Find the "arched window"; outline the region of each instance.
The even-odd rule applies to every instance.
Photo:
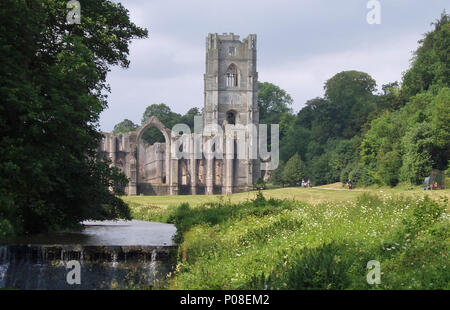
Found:
[[[226,113],[226,117],[228,124],[232,124],[234,125],[236,121],[236,113],[233,111],[229,111]]]
[[[238,71],[235,65],[233,64],[231,64],[228,68],[226,74],[226,86],[229,87],[237,87],[238,85]]]

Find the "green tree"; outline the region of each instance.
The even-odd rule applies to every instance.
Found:
[[[283,178],[283,173],[285,166],[284,162],[282,161],[280,161],[278,166],[273,172],[271,176],[270,181],[275,185],[279,185],[283,186],[284,185]]]
[[[290,158],[287,162],[284,168],[282,176],[283,182],[285,184],[291,185],[292,186],[296,185],[301,182],[302,178],[306,177],[305,176],[305,167],[303,162],[298,154],[296,154]]]
[[[146,120],[155,115],[169,130],[176,124],[181,122],[181,115],[171,111],[170,107],[163,103],[159,104],[153,104],[147,107],[143,114],[142,120],[142,124],[144,124]],[[163,134],[157,128],[153,127],[148,129],[143,133],[142,138],[145,141],[150,144],[157,142],[165,142]]]
[[[431,107],[432,111],[431,112],[430,123],[432,128],[433,138],[433,143],[434,147],[432,152],[433,164],[434,168],[441,170],[445,170],[448,164],[448,160],[450,156],[450,90],[449,86],[441,89],[437,95],[432,101]]]
[[[266,183],[263,179],[262,177],[259,177],[254,184],[253,187],[256,190],[262,190],[266,189]]]
[[[341,139],[333,141],[329,141],[329,143],[327,143],[327,147],[329,156],[328,163],[329,169],[328,174],[330,178],[328,183],[333,183],[339,181],[341,176],[341,171],[350,163],[358,160],[357,151],[360,141],[359,137],[355,136],[353,139],[345,140]],[[316,176],[311,176],[314,178]]]
[[[388,109],[392,111],[397,110],[404,106],[406,103],[405,93],[400,86],[398,82],[395,82],[382,85],[383,94],[380,98],[380,105],[382,109]]]
[[[424,38],[419,41],[420,45],[416,51],[412,60],[412,67],[404,74],[402,86],[405,92],[409,97],[430,89],[432,90],[450,86],[450,15],[444,11],[439,19],[433,23],[434,29],[430,32],[426,33]]]
[[[388,185],[392,187],[397,185],[400,179],[400,169],[402,165],[402,156],[398,150],[395,150],[384,153],[380,153],[377,163],[377,174],[384,185]]]
[[[368,169],[361,163],[354,163],[349,172],[347,178],[342,180],[343,183],[348,182],[346,181],[351,180],[354,185],[361,186],[368,186],[374,184],[374,180],[372,176],[369,173]]]
[[[121,4],[105,0],[83,1],[81,24],[70,24],[66,22],[67,9],[65,0],[32,1],[18,0],[2,0],[0,5],[0,94],[2,101],[0,108],[0,217],[7,220],[16,233],[34,233],[78,226],[80,221],[88,219],[111,219],[119,217],[130,218],[128,206],[108,190],[113,187],[118,194],[128,180],[116,169],[111,169],[107,162],[98,159],[96,151],[101,139],[98,123],[100,112],[107,107],[106,92],[110,89],[106,83],[106,75],[112,65],[128,66],[128,46],[132,38],[147,37],[147,31],[138,27],[130,21],[127,11]]]
[[[194,130],[194,117],[197,116],[201,116],[201,114],[200,110],[196,107],[195,107],[188,110],[185,115],[182,116],[180,120],[180,123],[188,125],[192,133]]]
[[[171,111],[170,107],[163,103],[159,103],[161,104],[153,104],[148,106],[145,110],[143,114],[141,123],[143,124],[146,120],[153,116],[156,116],[166,127],[170,128],[169,122],[170,123],[171,123],[175,120],[179,120],[179,114],[177,114]]]
[[[405,152],[402,170],[402,176],[404,181],[408,181],[414,184],[420,184],[424,177],[428,176],[431,171],[432,167],[431,149],[433,148],[433,135],[431,126],[428,123],[424,122],[411,127],[406,133],[402,140],[403,148]]]
[[[292,112],[290,107],[294,101],[291,97],[286,91],[275,85],[271,83],[267,82],[258,82],[258,98],[259,116],[259,120],[261,124],[279,124],[283,114]]]
[[[119,123],[114,126],[113,133],[117,134],[122,133],[126,133],[131,131],[135,131],[139,126],[138,125],[133,123],[131,120],[125,119],[123,121]]]
[[[444,87],[435,95],[430,91],[419,93],[409,99],[405,106],[393,112],[387,112],[371,122],[370,128],[364,136],[361,146],[361,159],[370,174],[377,183],[394,186],[398,181],[406,181],[417,185],[428,175],[432,168],[445,170],[448,165],[449,150],[448,125],[450,121],[448,103],[450,99],[450,92],[448,88]]]
[[[325,97],[330,103],[325,106],[330,126],[334,124],[335,136],[338,137],[351,138],[360,132],[362,126],[366,121],[369,115],[376,110],[376,101],[373,93],[376,89],[376,83],[374,79],[366,73],[357,71],[344,71],[335,75],[326,82],[324,87],[325,93]],[[322,119],[321,123],[326,124],[326,119]]]
[[[372,121],[370,125],[370,128],[364,136],[360,148],[361,161],[374,179],[374,181],[380,184],[384,183],[381,176],[377,173],[380,166],[378,163],[379,160],[384,158],[387,153],[400,150],[401,148],[401,140],[407,130],[408,120],[408,116],[405,110],[398,110],[400,111],[390,112],[387,111],[378,118]]]
[[[376,82],[371,76],[366,73],[352,70],[353,71],[343,71],[335,75],[324,84],[325,96],[328,100],[345,105],[349,105],[360,102],[364,99],[371,96],[376,89]]]
[[[309,167],[308,172],[310,176],[310,179],[313,185],[326,184],[331,183],[336,181],[333,175],[332,169],[330,166],[330,154],[326,152],[319,156],[313,158],[313,159],[307,162]]]

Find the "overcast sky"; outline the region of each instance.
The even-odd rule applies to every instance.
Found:
[[[205,39],[208,33],[232,32],[244,38],[251,33],[257,33],[257,69],[259,73],[259,81],[267,81],[275,84],[286,90],[294,99],[293,109],[297,113],[308,99],[323,95],[323,83],[335,74],[344,70],[357,70],[369,73],[377,82],[379,89],[383,84],[401,79],[403,73],[409,66],[409,61],[423,34],[433,28],[429,24],[437,19],[443,10],[450,11],[450,0],[381,0],[381,24],[368,25],[366,15],[371,10],[366,7],[368,0],[300,0],[295,1],[279,0],[157,0],[121,0],[122,4],[130,11],[131,21],[149,30],[149,38],[133,41],[130,47],[131,66],[127,69],[113,68],[108,77],[112,92],[109,96],[109,107],[101,114],[100,125],[102,131],[111,131],[116,123],[128,118],[139,125],[145,108],[151,104],[165,102],[174,112],[185,113],[190,107],[203,107],[203,75],[205,68]]]

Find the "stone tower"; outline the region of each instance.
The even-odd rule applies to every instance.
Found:
[[[206,72],[204,76],[204,120],[205,124],[212,123],[217,123],[222,126],[224,120],[233,121],[237,124],[258,124],[259,120],[259,114],[257,102],[257,84],[258,74],[256,70],[256,35],[252,34],[240,41],[239,36],[232,33],[226,34],[221,35],[215,34],[209,34],[206,41]]]
[[[184,141],[181,150],[178,144],[178,134],[173,132],[154,116],[150,118],[134,131],[121,134],[105,133],[98,150],[99,156],[110,158],[113,166],[120,168],[130,180],[125,192],[130,195],[221,194],[227,194],[250,190],[261,173],[261,166],[258,149],[241,153],[240,151],[250,145],[258,147],[248,126],[259,125],[259,114],[257,100],[256,35],[252,34],[241,41],[237,35],[231,34],[209,34],[206,41],[206,71],[204,77],[204,98],[203,127],[212,125],[223,130],[225,138],[213,143],[220,135],[212,131],[195,132],[188,135]],[[149,145],[143,141],[142,134],[150,128],[156,128],[164,135],[164,142]],[[219,145],[226,156],[205,156],[205,150],[217,151]],[[176,156],[176,148],[185,154],[181,157]],[[202,147],[198,153],[197,145]]]
[[[256,70],[257,51],[256,46],[256,34],[251,34],[241,41],[238,35],[225,33],[221,35],[215,34],[209,34],[206,40],[206,71],[204,77],[204,125],[217,124],[222,127],[226,124],[244,125],[253,124],[257,126],[259,122],[259,113],[257,101],[258,74]],[[231,161],[223,161],[223,193],[229,193],[249,190],[260,175],[259,160],[248,158],[235,159]],[[211,175],[207,175],[206,180],[207,193],[209,188],[213,187],[210,179]]]

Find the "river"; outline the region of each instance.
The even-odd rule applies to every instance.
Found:
[[[172,271],[176,258],[177,247],[173,240],[176,230],[175,225],[162,223],[139,221],[135,220],[125,221],[91,221],[83,222],[84,228],[79,232],[68,232],[44,234],[12,239],[4,242],[0,242],[0,287],[23,289],[117,289],[161,287],[168,273]]]

